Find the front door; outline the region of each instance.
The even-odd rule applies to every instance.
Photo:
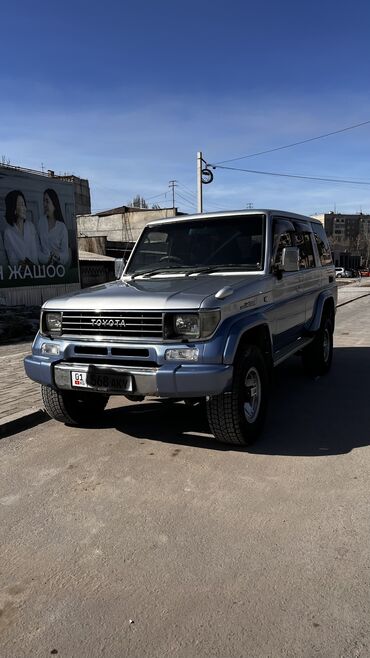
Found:
[[[305,300],[302,294],[302,275],[300,270],[295,272],[283,272],[275,278],[272,292],[273,296],[274,311],[273,332],[274,352],[279,351],[290,344],[294,343],[297,338],[302,334],[305,321]],[[275,240],[276,243],[274,251],[274,265],[279,264],[281,257],[282,251],[284,247],[295,246],[294,228],[291,224],[285,232],[279,234]]]
[[[313,315],[318,293],[321,287],[321,279],[322,277],[321,268],[316,266],[313,244],[313,235],[310,224],[296,223],[295,227],[296,229],[295,237],[296,245],[299,250],[299,259],[301,278],[301,293],[305,301],[305,320],[307,326]]]

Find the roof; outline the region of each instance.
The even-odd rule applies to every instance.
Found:
[[[153,212],[157,212],[160,210],[167,210],[173,208],[141,208],[139,207],[122,205],[122,206],[110,209],[99,211],[101,212],[89,213],[100,217],[131,212],[144,212],[148,213]],[[172,209],[177,213],[177,207]]]
[[[116,260],[112,257],[83,250],[79,250],[79,260],[86,260],[107,261],[113,261]]]
[[[124,213],[127,211],[128,207],[123,205],[123,206],[118,207],[111,209],[103,210],[99,212],[91,213],[89,214],[94,214],[98,216],[106,216],[114,214],[119,214]]]
[[[233,210],[222,212],[204,213],[189,215],[182,217],[165,218],[153,221],[148,223],[148,226],[154,226],[174,222],[172,221],[181,222],[191,220],[201,220],[214,219],[219,217],[244,216],[260,214],[265,214],[269,216],[283,216],[284,218],[308,221],[319,224],[321,224],[320,221],[311,217],[298,214],[287,211],[275,209],[268,209],[239,210]]]

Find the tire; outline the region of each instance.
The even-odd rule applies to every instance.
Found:
[[[331,316],[327,315],[323,317],[320,328],[317,333],[313,341],[302,351],[302,360],[304,368],[308,374],[315,376],[319,376],[327,374],[331,367],[333,352],[333,322]]]
[[[269,380],[267,364],[260,350],[256,346],[250,345],[243,352],[239,352],[235,360],[233,381],[231,391],[210,397],[206,402],[208,421],[212,432],[216,440],[223,443],[238,445],[250,445],[259,435],[263,426],[267,409]]]
[[[88,425],[95,421],[104,410],[110,397],[103,394],[95,393],[88,393],[84,394],[79,392],[62,391],[53,389],[47,386],[41,385],[42,398],[46,411],[51,418],[69,425]]]

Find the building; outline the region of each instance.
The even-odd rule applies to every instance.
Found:
[[[75,207],[75,211],[76,215],[88,214],[91,213],[91,197],[90,193],[89,182],[87,179],[83,179],[74,175],[64,174],[66,175],[55,175],[53,171],[49,171],[47,175],[53,175],[54,178],[60,180],[73,183],[74,189]]]
[[[324,227],[325,223],[325,215],[324,213],[321,213],[317,214],[311,215],[311,217],[321,222]]]
[[[122,206],[97,213],[77,216],[78,240],[80,249],[116,257],[127,257],[131,251],[142,231],[148,223],[157,219],[170,218],[176,216],[184,216],[175,208],[165,208],[153,209]]]
[[[348,269],[356,269],[364,265],[368,265],[370,252],[370,216],[362,213],[348,214],[332,212],[313,216],[323,223],[331,245],[335,265],[344,267]]]

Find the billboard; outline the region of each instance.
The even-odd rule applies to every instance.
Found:
[[[0,165],[0,288],[8,288],[30,286],[39,286],[75,283],[79,282],[77,235],[74,201],[74,188],[72,183],[65,182],[51,176],[32,173],[25,170]]]

